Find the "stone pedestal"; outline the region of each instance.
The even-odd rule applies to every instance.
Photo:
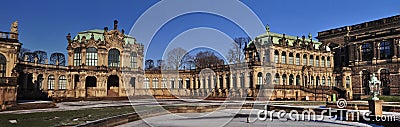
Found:
[[[382,105],[384,101],[382,100],[370,100],[368,101],[369,105],[369,109],[372,113],[372,115],[378,116],[382,116]]]

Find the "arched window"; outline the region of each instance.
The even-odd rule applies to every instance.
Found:
[[[316,86],[321,86],[322,85],[320,81],[320,77],[318,75],[316,78]]]
[[[153,88],[158,88],[158,78],[153,78],[152,82]]]
[[[391,50],[391,43],[387,41],[384,41],[380,43],[380,59],[387,59],[391,58],[393,54]]]
[[[326,64],[327,62],[327,67],[331,67],[331,62],[330,57],[327,57],[327,61]]]
[[[276,85],[280,85],[280,77],[278,73],[277,72],[275,76],[274,83]]]
[[[149,78],[146,77],[144,80],[144,87],[145,89],[149,89],[150,87],[150,82]]]
[[[300,65],[300,54],[296,54],[296,65]]]
[[[325,57],[323,55],[321,58],[321,66],[324,67],[325,67],[325,62],[326,64]]]
[[[137,54],[134,52],[133,51],[130,55],[130,67],[133,68],[137,68]]]
[[[7,61],[5,56],[2,54],[0,54],[0,76],[2,77],[6,77],[6,65]]]
[[[327,80],[328,80],[327,83],[328,81],[327,85],[330,86],[331,86],[331,77],[329,76]]]
[[[274,61],[275,63],[279,63],[279,52],[276,50],[274,53]]]
[[[59,84],[58,89],[64,90],[65,88],[66,90],[66,84],[67,84],[66,80],[66,76],[63,75],[59,77],[58,86]]]
[[[294,64],[294,59],[293,61],[294,58],[293,53],[290,52],[289,55],[289,63],[287,64]]]
[[[79,47],[74,49],[73,60],[73,66],[80,66],[82,61],[81,60],[81,48]]]
[[[312,55],[310,55],[309,62],[309,66],[314,66],[314,56]]]
[[[319,67],[319,56],[316,56],[316,67]]]
[[[282,76],[282,83],[283,85],[287,85],[286,79],[287,81],[287,76],[288,75],[284,74]]]
[[[303,65],[306,66],[307,66],[307,60],[308,62],[307,58],[307,55],[305,53],[303,56]]]
[[[286,52],[282,52],[281,58],[281,62],[282,64],[286,64]]]
[[[325,76],[323,76],[322,79],[322,85],[325,86],[326,84]]]
[[[347,76],[346,79],[346,88],[350,88],[350,76]]]
[[[300,85],[300,75],[297,75],[296,78],[296,84],[294,85]]]
[[[340,76],[336,76],[335,79],[335,84],[337,87],[341,87],[342,85],[342,78]]]
[[[94,76],[87,76],[85,82],[86,87],[96,87],[97,85],[97,78]]]
[[[89,66],[97,66],[98,56],[97,49],[93,47],[90,47],[86,49],[86,65]]]
[[[271,84],[271,80],[272,78],[271,73],[267,73],[266,76],[266,83],[267,85]]]
[[[371,43],[367,43],[363,44],[361,48],[362,48],[362,59],[365,60],[363,61],[372,60],[373,55],[373,51],[372,48]]]
[[[382,92],[383,95],[390,95],[390,73],[388,69],[382,69],[380,72],[380,80],[382,84],[381,84],[383,89]]]
[[[263,83],[262,79],[263,77],[261,72],[260,71],[257,75],[257,85],[262,85]]]
[[[167,88],[167,79],[166,78],[162,78],[162,84],[161,88]]]
[[[289,85],[295,85],[293,84],[294,82],[294,77],[291,73],[289,76]]]
[[[49,90],[53,90],[55,86],[55,79],[54,75],[49,75],[48,78],[48,82],[47,82],[48,84],[48,88]]]
[[[111,67],[119,67],[120,61],[120,51],[116,49],[111,49],[110,51],[109,49],[108,56],[108,66]]]
[[[371,77],[370,76],[371,73],[369,71],[365,70],[363,70],[362,73],[362,81],[363,91],[365,95],[369,95],[370,94],[370,90],[369,83]]]

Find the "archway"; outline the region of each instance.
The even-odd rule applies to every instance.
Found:
[[[86,93],[86,97],[92,97],[96,96],[95,93],[95,91],[93,91],[94,87],[98,86],[97,85],[97,78],[93,76],[87,76],[85,82]]]
[[[110,75],[107,80],[107,95],[110,96],[119,96],[119,77],[116,75]]]

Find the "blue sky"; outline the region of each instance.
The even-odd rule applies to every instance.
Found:
[[[33,50],[43,50],[47,51],[49,56],[53,52],[59,52],[66,53],[67,42],[65,36],[70,32],[73,36],[82,31],[92,29],[101,29],[107,26],[111,28],[115,19],[119,20],[119,29],[124,28],[126,32],[131,29],[137,19],[149,8],[159,1],[155,0],[120,0],[116,1],[102,0],[61,0],[57,1],[51,0],[37,0],[33,1],[15,0],[9,0],[7,1],[2,1],[2,13],[0,17],[0,31],[9,31],[10,26],[13,21],[18,20],[19,22],[20,41],[23,43],[23,47]],[[263,24],[269,24],[272,32],[285,33],[289,35],[299,36],[306,35],[310,32],[316,37],[317,32],[338,27],[345,26],[395,15],[400,14],[400,1],[396,0],[386,0],[384,1],[372,0],[286,0],[244,0],[243,3],[251,9],[260,19]],[[179,34],[189,29],[197,27],[208,27],[218,29],[233,38],[245,35],[243,31],[232,22],[218,16],[197,13],[180,16],[164,25],[155,36],[152,42],[153,47],[148,58],[157,59],[161,58],[162,52],[157,52],[166,47],[168,42],[172,41]],[[176,4],[172,9],[181,7],[186,5]]]

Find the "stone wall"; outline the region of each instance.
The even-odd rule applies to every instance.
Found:
[[[0,86],[0,103],[1,107],[0,111],[1,110],[7,109],[6,108],[16,104],[17,90],[17,86]]]

